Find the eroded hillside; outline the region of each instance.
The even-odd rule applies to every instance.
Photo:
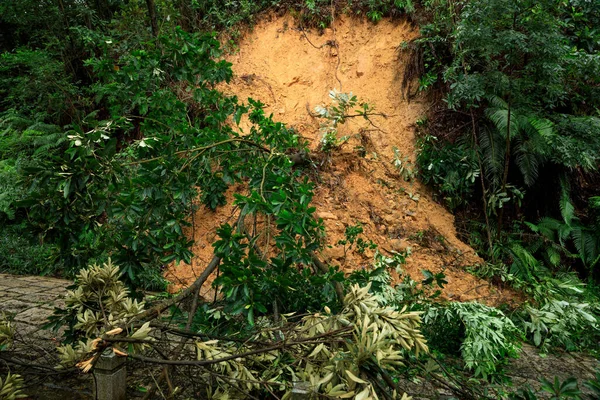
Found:
[[[327,245],[321,255],[323,259],[348,271],[364,267],[374,254],[369,249],[363,256],[352,251],[345,255],[338,241],[344,238],[345,227],[361,223],[364,230],[363,237],[376,243],[382,252],[412,250],[404,269],[416,280],[422,279],[421,270],[444,271],[448,283],[443,294],[448,298],[464,301],[473,300],[493,304],[510,301],[510,295],[467,273],[463,268],[482,262],[474,250],[457,238],[453,216],[432,198],[428,190],[415,180],[405,181],[394,164],[395,157],[415,159],[415,122],[424,116],[427,105],[426,100],[406,101],[401,94],[401,79],[404,67],[399,54],[399,46],[418,35],[418,30],[409,23],[382,21],[376,25],[356,18],[340,17],[323,33],[299,29],[291,16],[265,18],[239,41],[239,48],[227,59],[232,63],[235,76],[231,84],[221,89],[244,100],[250,97],[265,104],[266,112],[292,127],[309,142],[312,150],[317,151],[321,135],[319,128],[322,122],[312,111],[316,105],[330,104],[329,90],[354,93],[360,102],[368,102],[380,115],[373,115],[370,123],[362,118],[351,118],[339,129],[339,136],[351,135],[347,143],[327,156],[321,154],[317,159],[318,174],[312,174],[316,185],[314,204],[326,227]],[[213,212],[202,207],[194,217],[194,264],[172,266],[165,276],[177,287],[190,283],[211,259],[215,228],[230,219],[232,208],[227,206]]]

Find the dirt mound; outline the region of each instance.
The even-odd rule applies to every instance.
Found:
[[[320,33],[299,30],[290,16],[266,18],[242,38],[237,52],[227,58],[232,63],[235,77],[231,84],[221,88],[227,93],[236,95],[242,100],[251,97],[266,104],[266,112],[297,130],[316,150],[320,139],[320,120],[310,115],[316,105],[330,104],[329,91],[334,89],[355,94],[361,102],[366,102],[375,107],[375,112],[386,115],[373,116],[371,124],[361,118],[350,119],[341,128],[338,134],[353,136],[346,144],[322,159],[314,203],[326,226],[328,248],[322,252],[323,259],[348,271],[367,265],[372,256],[372,250],[362,255],[352,252],[345,257],[337,241],[343,239],[346,226],[361,223],[364,229],[363,238],[373,240],[383,252],[403,250],[410,246],[412,252],[404,269],[416,280],[422,280],[421,270],[427,269],[435,273],[444,270],[448,281],[445,296],[463,301],[476,300],[491,304],[508,301],[510,296],[467,273],[462,267],[479,263],[480,259],[471,248],[457,239],[452,215],[433,200],[425,187],[415,181],[406,182],[394,166],[394,150],[414,161],[415,155],[415,122],[424,116],[427,104],[423,101],[406,102],[401,95],[401,79],[403,67],[399,57],[399,45],[418,36],[418,30],[407,22],[382,21],[375,25],[356,18],[338,17],[332,28]],[[226,207],[214,213],[201,209],[194,220],[200,221],[195,227],[194,266],[181,265],[171,267],[166,276],[178,287],[190,282],[212,258],[212,241],[215,227],[231,216],[232,208]]]

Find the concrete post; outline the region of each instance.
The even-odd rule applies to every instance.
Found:
[[[126,358],[117,356],[111,349],[106,349],[94,367],[94,371],[96,390],[96,400],[126,400],[126,368],[125,366]]]

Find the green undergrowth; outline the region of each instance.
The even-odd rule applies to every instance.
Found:
[[[523,293],[525,301],[515,309],[505,309],[501,315],[479,306],[469,310],[469,315],[483,314],[476,325],[500,326],[503,315],[511,322],[515,339],[528,341],[545,352],[561,349],[597,353],[599,311],[598,272],[600,249],[598,198],[598,174],[600,119],[597,89],[600,63],[597,4],[575,0],[559,3],[549,1],[535,2],[507,0],[448,2],[424,1],[417,17],[423,36],[403,45],[403,49],[409,60],[404,85],[407,98],[422,94],[441,101],[417,123],[418,139],[417,163],[419,179],[432,187],[439,200],[455,213],[462,239],[476,249],[487,262],[471,269],[473,273],[498,285],[510,287]],[[437,312],[438,325],[460,315],[468,305]],[[468,335],[464,322],[460,325],[449,323],[450,335]],[[545,383],[548,392],[560,391],[560,383]],[[557,394],[554,398],[569,398],[568,381],[564,395]],[[511,354],[507,347],[493,354]],[[458,354],[456,346],[444,350]]]
[[[127,325],[143,312],[142,289],[164,290],[164,267],[177,262],[195,263],[188,234],[202,205],[209,213],[227,204],[235,211],[219,228],[212,245],[219,267],[213,289],[221,295],[214,304],[203,304],[190,316],[190,306],[171,305],[170,322],[189,335],[212,334],[224,343],[204,340],[196,350],[200,360],[265,344],[280,344],[285,331],[304,341],[308,331],[315,342],[240,363],[231,358],[211,369],[210,397],[225,399],[232,378],[248,382],[247,392],[260,398],[271,395],[265,381],[272,379],[282,385],[278,392],[291,393],[291,382],[310,381],[314,392],[360,398],[393,397],[397,379],[409,376],[441,382],[464,398],[490,396],[477,386],[492,382],[508,389],[506,366],[526,340],[545,353],[557,350],[597,352],[600,311],[597,282],[600,257],[600,195],[595,184],[600,157],[598,19],[597,3],[573,0],[563,2],[502,0],[461,2],[360,0],[356,1],[131,1],[127,2],[62,0],[56,4],[22,0],[0,2],[0,270],[15,273],[79,277],[67,310],[56,315],[54,324],[68,326],[71,339],[87,340],[62,349],[64,358],[90,368],[102,333],[104,347],[116,333],[115,320]],[[327,28],[337,14],[362,15],[375,23],[386,17],[409,17],[420,24],[422,37],[399,47],[408,54],[407,79],[417,83],[416,93],[430,93],[439,111],[419,120],[417,164],[395,149],[393,165],[407,182],[419,176],[464,223],[463,236],[487,261],[472,273],[522,292],[525,302],[513,308],[441,300],[446,275],[423,270],[423,279],[415,282],[402,269],[408,253],[378,254],[370,265],[347,276],[317,259],[327,233],[312,203],[316,185],[307,177],[319,166],[296,164],[294,156],[308,155],[308,145],[298,132],[266,115],[261,102],[226,95],[217,89],[234,75],[214,31],[226,31],[235,40],[240,24],[253,24],[264,10],[292,13],[301,28]],[[335,129],[352,113],[368,119],[371,108],[351,94],[332,92],[332,105],[321,109],[323,139],[319,151],[327,158],[345,143]],[[346,237],[338,242],[345,254],[377,249],[359,223],[346,228]],[[569,381],[543,381],[542,390],[559,398],[577,398],[577,387]],[[127,332],[132,356],[145,349],[150,325],[129,326]],[[8,346],[12,327],[3,322],[0,346]],[[534,399],[537,393],[524,391],[513,398]],[[12,375],[0,387],[18,387]],[[392,285],[391,270],[400,274],[400,284]],[[86,266],[107,263],[105,272]],[[99,289],[110,280],[112,294]],[[319,335],[332,336],[326,347]],[[227,192],[239,188],[232,200]]]

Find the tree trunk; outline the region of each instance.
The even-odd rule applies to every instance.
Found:
[[[153,36],[156,37],[158,36],[158,27],[155,2],[154,0],[146,0],[146,2],[150,19],[152,31]]]
[[[507,120],[506,142],[505,147],[505,158],[503,176],[501,188],[501,192],[505,192],[508,180],[508,176],[510,164],[511,138],[511,103],[509,98],[507,113],[508,111]],[[498,213],[497,230],[497,236],[501,235],[501,229],[504,210],[503,206]]]

